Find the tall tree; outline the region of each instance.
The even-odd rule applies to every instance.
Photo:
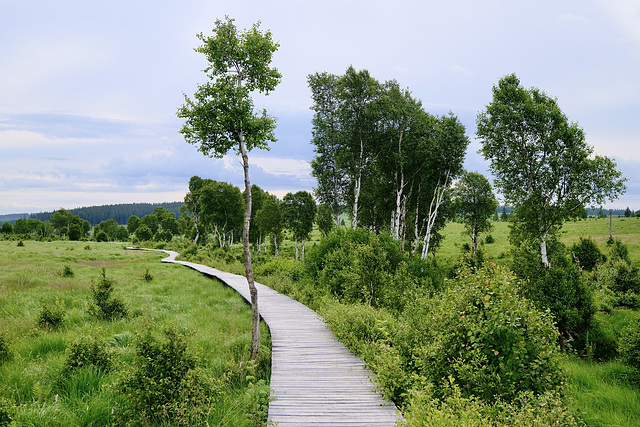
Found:
[[[326,73],[318,73],[308,76],[308,84],[311,90],[313,103],[311,108],[314,112],[312,123],[312,143],[316,155],[311,162],[312,174],[317,180],[317,186],[314,192],[319,201],[329,207],[336,227],[339,227],[339,216],[342,207],[346,202],[345,198],[346,184],[346,171],[343,166],[344,146],[344,139],[342,133],[343,126],[340,121],[339,110],[341,103],[340,94],[338,90],[338,76]]]
[[[258,22],[251,29],[241,32],[235,27],[234,20],[227,17],[225,21],[216,20],[212,36],[197,35],[204,44],[195,50],[204,54],[209,64],[205,71],[209,80],[197,88],[192,101],[185,94],[185,104],[178,109],[177,116],[186,120],[181,130],[187,142],[198,146],[199,151],[208,156],[220,158],[232,150],[241,156],[244,174],[246,205],[243,233],[243,247],[245,263],[245,272],[250,292],[252,308],[252,342],[250,356],[252,360],[257,360],[259,344],[259,316],[257,290],[255,286],[251,261],[249,234],[252,207],[248,152],[255,148],[268,148],[268,141],[275,142],[275,119],[269,116],[265,109],[261,113],[255,112],[251,93],[256,91],[266,94],[275,89],[282,76],[276,68],[270,66],[273,54],[280,46],[272,40],[271,32],[260,32]]]
[[[482,154],[489,160],[496,186],[504,196],[505,202],[515,208],[515,227],[513,235],[539,243],[541,262],[546,268],[550,267],[547,251],[547,241],[562,225],[564,221],[579,214],[584,206],[600,205],[607,200],[614,200],[625,191],[624,179],[612,159],[593,155],[593,148],[586,144],[583,130],[574,123],[570,123],[558,106],[557,101],[536,88],[524,89],[515,73],[502,78],[493,88],[493,101],[477,116],[477,135],[482,143]]]
[[[283,199],[283,217],[285,226],[292,231],[295,242],[295,250],[296,260],[298,260],[298,241],[302,242],[302,258],[304,261],[304,242],[309,236],[312,230],[316,214],[316,205],[312,195],[306,191],[299,191],[295,193],[287,193]]]
[[[457,209],[459,210],[465,225],[466,233],[472,238],[472,257],[475,257],[479,233],[485,232],[491,230],[492,226],[490,219],[497,211],[498,204],[489,181],[481,174],[474,172],[465,172],[457,183],[454,190],[454,195]]]
[[[222,249],[226,245],[231,246],[232,238],[235,231],[240,230],[243,225],[243,213],[245,209],[244,203],[240,189],[228,183],[215,181],[211,181],[200,189],[200,210],[201,220],[208,231],[212,232],[218,240],[219,245]]]
[[[349,191],[347,199],[349,203],[353,230],[358,226],[358,212],[360,208],[360,197],[363,184],[372,161],[375,157],[376,129],[378,110],[377,100],[380,93],[380,84],[366,70],[356,71],[351,65],[338,82],[338,89],[342,102],[338,113],[342,128],[342,133],[344,140],[344,165],[347,172],[347,178]]]
[[[447,199],[446,194],[450,189],[451,183],[462,171],[462,166],[469,140],[465,133],[465,127],[454,114],[450,113],[438,119],[433,130],[432,140],[425,138],[426,143],[422,148],[425,157],[423,161],[428,164],[428,168],[424,171],[420,185],[420,196],[424,202],[416,205],[416,219],[422,217],[422,225],[420,229],[423,233],[421,258],[426,260],[432,235],[437,229],[437,225],[443,223],[438,221],[440,208]],[[426,206],[428,202],[429,208],[422,213],[420,206]]]
[[[274,196],[270,195],[265,198],[262,208],[256,213],[256,222],[261,232],[266,236],[271,236],[273,240],[275,257],[278,258],[279,252],[279,245],[280,239],[284,225],[282,207],[282,203]]]

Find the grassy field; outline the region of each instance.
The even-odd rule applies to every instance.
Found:
[[[560,232],[560,240],[569,247],[581,238],[591,238],[603,250],[609,237],[609,219],[599,219],[592,218],[585,220],[568,222],[564,224]],[[620,239],[628,248],[631,261],[635,263],[640,263],[640,218],[623,218],[613,218],[612,228],[614,239]],[[443,231],[445,238],[436,254],[438,260],[452,261],[460,257],[463,245],[471,242],[470,238],[464,234],[464,227],[461,223],[449,222]],[[503,257],[508,256],[510,247],[508,239],[509,230],[507,222],[493,222],[493,231],[480,236],[481,241],[484,242],[489,233],[494,239],[494,243],[489,244],[483,243],[482,247],[493,259],[499,262]]]
[[[19,425],[48,426],[104,425],[114,421],[122,400],[117,386],[127,374],[135,358],[137,337],[149,329],[161,336],[164,329],[172,327],[185,332],[189,351],[196,359],[200,370],[220,386],[216,401],[207,418],[211,425],[254,425],[263,419],[266,409],[270,360],[270,340],[267,328],[263,324],[261,358],[257,368],[248,363],[251,323],[251,309],[235,291],[196,272],[178,265],[159,263],[164,254],[125,250],[122,245],[59,241],[49,242],[25,241],[22,247],[14,241],[0,241],[0,333],[8,344],[12,358],[0,363],[0,398],[16,408],[13,416]],[[71,345],[84,337],[94,337],[105,341],[115,367],[107,373],[84,369],[65,377],[61,373]],[[113,321],[100,320],[89,314],[92,286],[99,282],[103,268],[115,287],[114,295],[123,300],[130,314],[126,318]],[[64,310],[64,325],[57,329],[38,326],[38,320],[44,305]],[[68,278],[69,269],[74,275]]]

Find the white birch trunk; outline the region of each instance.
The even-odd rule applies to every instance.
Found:
[[[430,204],[429,213],[427,218],[425,218],[427,221],[426,230],[423,242],[423,246],[421,256],[422,260],[427,259],[430,240],[431,232],[436,220],[439,207],[441,205],[443,197],[448,185],[450,175],[448,171],[442,186],[437,185],[434,191],[434,195]]]

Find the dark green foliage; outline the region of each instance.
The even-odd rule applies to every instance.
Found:
[[[619,345],[619,350],[622,360],[629,365],[640,371],[640,323],[636,320],[627,326],[622,332]]]
[[[606,257],[601,253],[594,241],[589,238],[580,237],[579,242],[573,245],[571,251],[574,257],[574,260],[578,263],[581,268],[587,271],[592,271],[602,262],[606,261]]]
[[[594,318],[590,326],[576,341],[573,345],[574,349],[578,351],[579,355],[588,360],[599,361],[605,361],[610,360],[617,356],[618,352],[618,340],[616,335],[611,326],[595,318]]]
[[[305,268],[317,285],[324,288],[344,302],[363,303],[376,307],[384,307],[400,311],[405,303],[413,298],[417,289],[422,288],[422,292],[430,293],[433,289],[426,289],[434,286],[433,281],[429,276],[432,271],[426,262],[414,260],[400,250],[399,243],[387,234],[376,235],[360,228],[355,230],[335,230],[317,246],[307,257]],[[412,277],[408,270],[421,271],[417,277]]]
[[[495,241],[492,235],[490,234],[486,236],[485,241],[486,244],[491,244],[495,242]]]
[[[135,236],[141,241],[148,241],[152,239],[153,237],[153,233],[151,229],[146,225],[145,224],[141,224],[136,230],[135,232]]]
[[[16,411],[16,406],[11,402],[2,396],[0,396],[0,427],[10,426],[15,425],[11,423],[14,419]]]
[[[18,247],[24,247],[24,244],[22,240],[20,240],[17,244]]]
[[[0,334],[0,365],[6,361],[8,361],[12,359],[13,358],[13,354],[9,346],[9,342],[8,341],[4,335]]]
[[[107,242],[108,240],[108,238],[107,233],[101,230],[95,235],[95,240],[98,242]]]
[[[639,277],[640,270],[637,265],[633,265],[623,262],[618,262],[616,265],[617,269],[614,281],[611,286],[613,291],[622,294],[629,292],[640,293],[640,275]]]
[[[63,378],[68,376],[77,370],[89,366],[93,366],[101,372],[105,372],[109,371],[112,365],[112,358],[106,347],[106,343],[98,338],[84,337],[68,346],[67,354],[61,374]]]
[[[444,398],[439,399],[434,396],[431,390],[427,389],[412,391],[409,408],[404,414],[408,420],[407,427],[457,427],[461,426],[488,427],[516,426],[521,427],[557,426],[573,427],[584,426],[577,412],[567,408],[562,398],[558,393],[551,391],[540,394],[528,392],[521,393],[513,402],[506,402],[500,399],[490,402],[484,401],[473,396],[465,397],[456,383],[452,381],[445,384],[446,394]]]
[[[98,284],[92,284],[91,288],[92,294],[92,303],[89,308],[89,313],[103,320],[116,320],[128,316],[128,311],[123,301],[112,296],[114,288],[114,282],[106,276],[106,271],[103,267]]]
[[[619,239],[615,239],[607,242],[607,243],[610,248],[610,258],[614,260],[622,260],[630,263],[629,255],[628,253],[628,249]]]
[[[206,377],[198,367],[196,356],[189,351],[186,334],[168,328],[164,333],[164,340],[156,339],[149,328],[143,335],[139,336],[136,345],[136,356],[130,371],[123,376],[118,387],[126,397],[126,403],[120,416],[123,422],[128,422],[134,425],[203,425],[212,403],[216,396],[215,384]]]
[[[539,394],[560,387],[564,379],[558,364],[556,342],[558,334],[548,313],[539,311],[527,300],[519,295],[518,287],[519,281],[510,273],[492,265],[473,273],[469,270],[462,270],[444,293],[431,299],[420,299],[405,312],[405,325],[398,337],[398,345],[403,347],[402,353],[411,358],[412,369],[424,384],[431,383],[436,397],[441,398],[446,395],[446,382],[451,378],[458,384],[464,397],[474,396],[491,402],[497,397],[509,402],[515,399],[524,391]]]
[[[148,267],[143,275],[143,280],[146,280],[144,281],[149,282],[153,280],[153,277],[150,272]]]
[[[63,305],[57,301],[56,302],[55,306],[51,306],[43,301],[38,316],[38,325],[43,328],[48,330],[57,329],[63,326],[65,322],[65,317],[66,313]]]
[[[73,277],[74,275],[74,273],[70,266],[66,265],[65,265],[62,272],[62,276],[65,277]]]
[[[589,328],[595,309],[591,290],[575,265],[569,261],[564,246],[556,240],[548,240],[547,245],[549,252],[550,268],[545,268],[540,262],[538,251],[535,245],[531,246],[524,244],[518,247],[514,251],[512,267],[517,276],[523,279],[522,294],[528,298],[541,310],[549,309],[555,318],[556,325],[565,340],[575,339]]]

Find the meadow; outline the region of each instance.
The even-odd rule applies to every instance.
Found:
[[[0,272],[0,426],[4,410],[20,425],[47,426],[106,425],[112,424],[153,425],[158,419],[149,418],[149,413],[158,412],[163,425],[265,425],[267,416],[270,345],[268,329],[262,324],[261,356],[257,366],[248,362],[251,315],[248,304],[231,289],[182,266],[160,263],[161,253],[126,250],[123,244],[58,241],[46,242],[5,240],[0,242],[3,255]],[[568,351],[563,354],[561,366],[567,376],[566,392],[568,405],[590,426],[631,426],[640,424],[640,382],[635,371],[615,358],[601,361],[591,355]],[[185,418],[182,402],[171,417],[162,418],[162,410],[135,407],[131,399],[153,391],[135,390],[126,378],[140,375],[140,348],[153,343],[186,348],[186,357],[211,394],[206,413],[196,421]],[[302,301],[326,316],[331,328],[351,327],[343,321],[353,315],[372,313],[360,305],[350,307],[324,295],[319,298],[308,282],[300,281],[301,264],[295,261],[293,241],[284,239],[279,260],[263,255],[255,257],[256,280]],[[606,253],[610,219],[592,219],[565,223],[559,237],[568,247],[582,238],[591,238]],[[469,240],[461,224],[451,222],[444,229],[445,238],[436,255],[437,265],[445,270],[459,261]],[[126,317],[110,320],[100,318],[92,308],[92,295],[105,276],[113,283],[114,296],[122,301],[128,312]],[[499,265],[507,265],[511,255],[508,239],[508,222],[495,222],[491,235],[494,242],[486,244],[486,235],[480,236],[486,259]],[[629,250],[629,257],[634,264],[640,263],[640,218],[613,218],[613,237],[622,241]],[[90,339],[102,343],[112,362],[109,369],[100,369],[86,361],[84,366],[68,369],[77,345]],[[602,329],[615,341],[626,325],[640,321],[640,311],[619,307],[595,315]],[[213,248],[196,253],[189,259],[242,275],[241,250],[237,247],[230,253]],[[56,328],[40,321],[46,312],[63,313],[64,321]],[[317,229],[306,245],[308,256],[321,242]],[[174,250],[187,251],[188,245],[173,241]],[[6,343],[10,357],[3,359],[2,342]],[[395,320],[388,318],[377,325],[392,325]],[[373,343],[365,345],[365,361]],[[174,342],[165,331],[174,331]]]
[[[257,365],[248,362],[251,318],[250,307],[237,293],[224,285],[181,266],[161,264],[162,253],[125,250],[121,244],[58,241],[48,242],[25,241],[21,247],[16,241],[0,241],[0,336],[9,357],[0,357],[0,422],[3,414],[10,416],[21,426],[132,425],[179,425],[202,424],[235,426],[264,424],[267,410],[270,357],[270,340],[267,326],[262,326],[261,355]],[[211,396],[201,397],[208,408],[193,408],[190,403],[179,402],[173,414],[161,414],[157,408],[140,407],[140,399],[154,397],[158,390],[140,389],[127,378],[146,378],[149,382],[176,379],[170,371],[152,373],[143,369],[140,354],[143,349],[161,355],[171,351],[184,359],[172,362],[186,365],[189,373],[178,381],[197,381],[205,385]],[[105,277],[113,286],[112,297],[123,302],[128,315],[108,321],[91,311],[93,292]],[[109,369],[101,368],[92,358],[83,357],[94,348],[101,349],[110,358]],[[179,413],[181,409],[206,411],[197,421]],[[100,343],[84,353],[73,352],[83,343]],[[60,323],[54,322],[56,313],[62,316]],[[43,315],[52,323],[42,322]]]

